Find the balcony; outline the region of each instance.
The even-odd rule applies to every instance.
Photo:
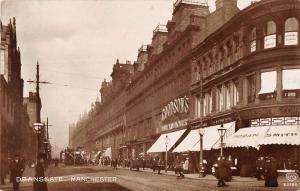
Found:
[[[177,0],[173,5],[173,9],[177,9],[175,8],[182,3],[187,4],[195,5],[204,6],[208,6],[207,0]]]
[[[167,33],[168,31],[166,25],[161,25],[159,24],[153,31],[153,38],[158,32],[162,32]]]
[[[141,52],[146,52],[147,50],[147,45],[142,45],[138,50],[139,55]]]

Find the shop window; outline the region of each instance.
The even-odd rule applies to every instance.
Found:
[[[300,69],[289,69],[287,70],[283,70],[282,78],[283,90],[291,90],[300,89]]]
[[[4,49],[3,51],[0,47],[0,74],[2,74],[3,76],[4,72],[5,68],[4,69],[5,63],[5,58]]]
[[[249,91],[248,102],[250,103],[255,101],[256,93],[256,77],[254,73],[252,76],[251,74],[248,78],[248,93]]]
[[[274,21],[270,21],[266,23],[264,29],[264,48],[266,49],[276,47],[276,23]]]
[[[233,105],[237,105],[237,104],[239,101],[239,95],[238,86],[238,82],[234,82],[233,85]]]
[[[212,98],[211,93],[206,93],[203,101],[203,109],[204,107],[203,112],[204,116],[205,116],[210,113],[211,113],[212,109]]]
[[[295,18],[288,18],[285,23],[285,34],[284,45],[298,45],[298,38],[299,24],[298,20]]]
[[[227,110],[231,108],[231,97],[230,88],[230,84],[229,84],[225,86],[226,88],[225,92],[226,90],[226,108]]]
[[[255,52],[257,47],[256,40],[256,28],[255,27],[251,30],[250,39],[250,52]]]
[[[259,94],[261,94],[274,93],[274,92],[276,89],[277,76],[277,72],[275,71],[271,71],[269,72],[262,72],[261,75],[261,88],[259,92]]]
[[[205,96],[203,100],[203,116],[206,116],[207,114],[207,97],[205,93]]]
[[[201,117],[201,97],[199,96],[195,96],[195,103],[196,113],[196,117]]]

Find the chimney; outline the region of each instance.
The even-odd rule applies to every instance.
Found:
[[[217,0],[215,1],[216,9],[217,10],[223,7],[229,7],[227,6],[233,7],[237,7],[237,0]]]

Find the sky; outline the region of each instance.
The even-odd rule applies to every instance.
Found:
[[[42,120],[45,121],[48,116],[51,127],[49,129],[51,145],[61,148],[66,147],[68,143],[68,126],[78,120],[81,114],[88,111],[99,94],[100,85],[104,78],[110,80],[113,65],[118,57],[123,64],[128,60],[132,61],[136,60],[138,49],[141,45],[151,43],[153,29],[159,24],[165,24],[171,19],[174,0],[21,0],[1,0],[1,20],[3,24],[9,23],[9,18],[16,17],[18,46],[21,48],[22,76],[24,80],[24,96],[27,97],[29,91],[35,91],[35,86],[25,81],[35,80],[35,64],[39,60],[41,81],[52,82],[47,85],[41,85],[42,113]],[[250,4],[250,0],[238,0],[238,5],[241,10]],[[208,0],[210,11],[215,11],[214,0]]]

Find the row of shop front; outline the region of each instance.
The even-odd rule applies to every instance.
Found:
[[[280,125],[248,127],[236,129],[236,122],[234,121],[221,125],[217,125],[206,127],[201,130],[202,138],[202,146],[204,154],[204,158],[207,162],[210,165],[214,164],[220,154],[221,146],[224,151],[224,157],[231,157],[235,166],[239,169],[240,175],[250,175],[254,168],[256,160],[261,156],[265,156],[270,154],[277,159],[279,169],[299,170],[300,148],[300,126],[299,122],[292,125]],[[177,155],[184,159],[189,158],[189,163],[192,168],[191,171],[197,171],[200,161],[199,153],[201,145],[200,144],[200,133],[199,129],[191,129],[186,128],[161,134],[154,142],[152,145],[148,143],[147,144],[131,144],[120,149],[122,158],[136,158],[141,156],[146,156],[150,158],[157,156],[164,160],[167,152],[168,158],[168,165],[171,165]],[[225,129],[222,142],[219,132],[221,128]]]

